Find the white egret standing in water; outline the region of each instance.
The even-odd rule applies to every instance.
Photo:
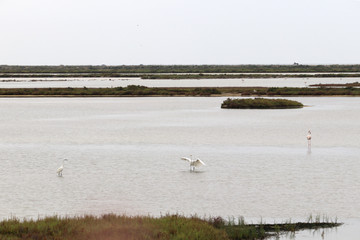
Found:
[[[190,163],[190,172],[195,171],[195,167],[201,166],[202,165],[206,165],[203,161],[198,158],[195,160],[192,159],[192,155],[190,155],[190,158],[184,157],[181,158],[181,159]]]
[[[62,164],[57,170],[57,174],[58,176],[62,176],[62,174],[64,167],[65,161],[67,161],[67,159],[63,159],[63,163]]]

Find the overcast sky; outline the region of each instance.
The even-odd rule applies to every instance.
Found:
[[[360,0],[206,0],[0,0],[0,64],[17,65],[66,65],[101,64],[114,65],[147,64],[290,64],[297,62],[304,64],[360,64]]]

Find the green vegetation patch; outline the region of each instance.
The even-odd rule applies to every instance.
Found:
[[[175,239],[224,240],[228,239],[225,231],[215,228],[207,222],[198,218],[188,218],[176,215],[166,216],[160,218],[144,217],[137,217],[119,216],[110,214],[99,217],[89,216],[70,218],[65,218],[53,217],[35,221],[26,221],[21,222],[17,220],[4,221],[0,223],[0,239],[16,240],[23,239],[54,239],[61,240],[83,240],[102,239],[113,240],[117,239],[136,240],[162,240]]]
[[[354,82],[352,83],[347,83],[341,84],[343,83],[337,84],[314,84],[310,85],[310,87],[327,88],[347,88],[358,87],[356,88],[360,87],[360,83],[358,82]]]
[[[120,239],[133,240],[168,240],[172,239],[183,240],[193,239],[202,240],[220,240],[261,239],[287,232],[294,232],[299,230],[310,229],[316,229],[339,227],[342,223],[327,221],[319,222],[321,221],[303,223],[299,222],[298,223],[266,224],[262,223],[256,224],[246,224],[243,218],[225,220],[220,217],[215,217],[207,219],[201,219],[197,217],[186,217],[178,215],[168,215],[158,218],[147,216],[121,216],[113,214],[108,214],[100,217],[91,216],[75,217],[71,218],[49,217],[35,221],[31,220],[20,221],[17,219],[11,219],[0,222],[0,239],[14,240],[27,239],[79,240],[105,239],[110,240]]]
[[[238,109],[276,109],[297,108],[302,108],[303,104],[299,102],[291,100],[283,99],[268,99],[260,98],[248,99],[250,98],[244,99],[234,99],[228,98],[222,103],[221,108]]]

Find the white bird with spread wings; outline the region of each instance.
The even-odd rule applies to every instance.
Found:
[[[195,171],[195,167],[201,166],[202,165],[206,165],[203,161],[198,158],[196,160],[192,159],[192,155],[190,155],[190,158],[184,157],[181,158],[181,159],[190,163],[190,172],[191,172]]]

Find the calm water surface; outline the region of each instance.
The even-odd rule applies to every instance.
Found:
[[[332,84],[341,83],[343,84],[348,83],[359,82],[360,78],[311,78],[309,75],[309,78],[280,78],[258,79],[200,79],[174,80],[170,79],[154,80],[145,80],[138,78],[0,78],[0,88],[27,88],[60,87],[125,87],[129,85],[141,85],[151,87],[247,87],[251,86],[258,87],[262,86],[265,87],[305,87],[314,84]]]
[[[219,107],[224,98],[150,98],[54,98],[0,99],[0,204],[0,218],[5,219],[11,216],[33,218],[56,214],[60,215],[99,214],[112,212],[119,214],[148,214],[156,216],[167,213],[196,214],[203,216],[243,216],[247,219],[294,219],[305,220],[311,214],[323,214],[346,222],[346,226],[325,233],[329,239],[357,239],[353,230],[360,227],[360,160],[360,98],[312,98],[295,98],[308,106],[302,109],[282,110],[224,110]],[[188,165],[179,158],[190,154],[203,160],[207,165],[198,169],[196,173],[190,173]],[[298,234],[297,239],[321,239],[320,234],[307,232]],[[66,156],[69,160],[65,165],[63,177],[56,177],[56,170]],[[307,147],[306,133],[310,128],[313,135],[311,152]]]

